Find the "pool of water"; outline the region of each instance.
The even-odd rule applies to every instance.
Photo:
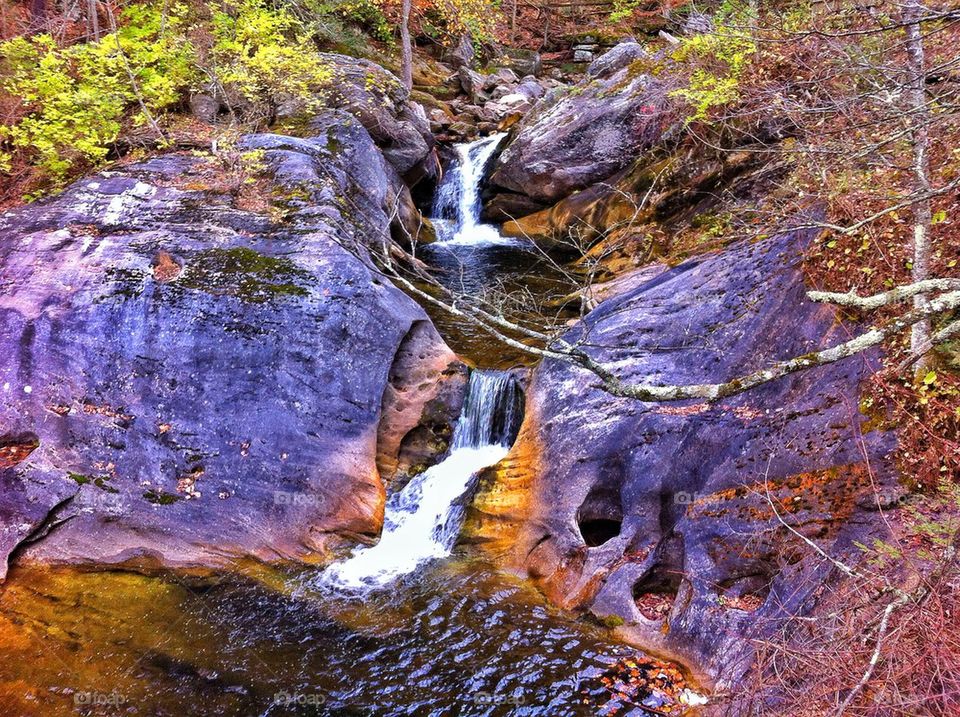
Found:
[[[306,588],[309,579],[272,577],[272,585],[233,578],[205,584],[119,572],[80,572],[70,569],[16,568],[0,595],[0,715],[40,716],[74,714],[187,715],[605,715],[609,694],[595,682],[614,662],[642,657],[608,637],[605,630],[548,607],[538,593],[521,581],[495,572],[481,562],[462,559],[437,563],[411,579],[360,599],[334,597]]]
[[[430,267],[432,276],[455,295],[487,300],[501,309],[506,317],[522,325],[538,329],[559,325],[576,316],[576,309],[565,300],[579,284],[561,268],[562,257],[551,258],[526,240],[492,242],[440,242],[420,247],[416,255]],[[492,339],[489,333],[474,324],[467,322],[427,303],[426,309],[446,342],[459,356],[482,368],[507,368],[535,363],[535,357]]]

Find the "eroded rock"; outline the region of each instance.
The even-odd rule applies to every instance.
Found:
[[[172,154],[79,181],[58,196],[0,216],[0,402],[0,425],[11,434],[35,436],[35,449],[0,468],[0,567],[22,541],[44,538],[20,549],[24,560],[119,565],[141,569],[164,567],[218,568],[238,560],[318,560],[346,537],[379,532],[385,487],[376,466],[400,463],[405,437],[425,420],[435,429],[457,417],[460,364],[439,338],[419,306],[368,268],[365,249],[387,242],[399,178],[358,121],[338,111],[313,121],[309,139],[261,133],[244,139],[242,148],[261,150],[270,177],[259,191],[275,203],[270,214],[240,209],[233,195],[198,189],[213,171],[207,159]],[[407,388],[401,404],[393,395],[398,386]]]
[[[723,685],[735,681],[750,660],[751,640],[775,628],[779,617],[816,610],[818,590],[838,575],[790,530],[796,530],[844,560],[857,560],[856,541],[867,544],[886,533],[875,509],[864,508],[864,497],[897,488],[891,457],[896,437],[870,429],[859,409],[859,384],[877,357],[857,356],[832,365],[798,373],[717,403],[689,401],[657,405],[612,397],[596,387],[594,376],[554,359],[537,367],[527,394],[528,414],[513,452],[485,480],[468,525],[468,534],[509,567],[531,575],[555,603],[625,620],[624,634],[651,648],[680,657]],[[831,308],[806,301],[799,262],[808,231],[738,245],[722,253],[650,273],[642,283],[615,291],[573,331],[574,338],[587,334],[599,357],[625,380],[684,384],[725,381],[777,361],[845,340],[850,335]]]

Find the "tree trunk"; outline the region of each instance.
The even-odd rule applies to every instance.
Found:
[[[545,14],[545,22],[543,39],[543,43],[542,47],[547,47],[549,41],[550,25],[550,21],[551,17],[550,12],[551,10],[549,0],[545,0],[542,6]]]
[[[90,25],[91,35],[96,42],[100,39],[100,33],[97,0],[87,0],[87,12]]]
[[[920,19],[925,12],[920,0],[906,0],[903,9],[903,20],[905,24],[907,63],[907,79],[904,95],[906,103],[905,110],[909,123],[912,154],[912,193],[920,198],[913,206],[913,257],[912,280],[916,282],[929,278],[931,247],[930,233],[932,220],[929,171],[929,123],[930,115],[925,92],[926,76],[923,37]],[[914,325],[911,332],[911,353],[925,353],[929,350],[931,335],[931,321],[927,319]],[[928,304],[928,296],[919,293],[914,299],[915,308],[922,311]],[[917,362],[916,369],[918,373],[927,371],[930,359],[926,356]]]
[[[411,0],[403,0],[402,5],[401,40],[402,62],[402,81],[404,86],[408,91],[412,89],[413,85],[412,48],[410,35],[409,24],[411,9]]]

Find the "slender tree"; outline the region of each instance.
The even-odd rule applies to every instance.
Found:
[[[917,199],[913,207],[913,255],[912,278],[914,282],[924,281],[930,277],[932,212],[930,191],[929,138],[931,118],[926,95],[926,81],[925,52],[921,21],[926,12],[919,0],[905,0],[901,15],[906,38],[905,47],[907,58],[906,78],[904,82],[905,114],[912,152],[912,193]],[[929,363],[928,357],[931,346],[931,322],[928,317],[913,325],[911,333],[911,352],[917,356],[917,372],[925,371]],[[926,293],[920,293],[913,299],[916,310],[923,311],[929,304]]]
[[[401,67],[402,81],[404,86],[408,91],[412,89],[413,85],[413,51],[410,32],[411,0],[402,0],[402,6],[400,31],[401,37],[402,69]]]

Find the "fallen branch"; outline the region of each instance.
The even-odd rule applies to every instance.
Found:
[[[866,297],[861,297],[852,290],[846,293],[838,293],[815,291],[808,292],[807,297],[812,301],[820,303],[830,303],[843,306],[869,310],[876,309],[889,304],[907,300],[921,294],[933,292],[955,291],[960,290],[960,279],[944,278],[942,279],[930,279],[894,288],[889,291]]]
[[[424,291],[402,276],[388,260],[389,276],[409,291],[444,310],[481,328],[506,345],[536,357],[562,360],[588,370],[602,380],[601,388],[612,395],[644,401],[659,402],[694,399],[714,400],[731,396],[804,369],[826,365],[853,356],[881,343],[888,338],[925,319],[960,307],[960,291],[951,291],[934,298],[925,306],[908,312],[837,346],[813,352],[775,363],[768,367],[718,384],[658,385],[626,383],[584,350],[559,337],[554,337],[532,330],[476,307],[459,308]],[[507,333],[526,337],[544,343],[543,347],[527,345]]]
[[[626,384],[588,356],[572,356],[569,358],[597,374],[603,381],[605,390],[615,395],[647,401],[669,401],[695,398],[712,400],[727,397],[782,377],[800,370],[829,364],[857,354],[881,343],[886,339],[927,318],[960,307],[960,291],[953,291],[931,300],[926,307],[910,311],[890,321],[882,327],[872,329],[848,341],[833,347],[775,363],[768,367],[720,384],[699,384],[654,386],[642,384]]]
[[[878,627],[876,643],[867,668],[857,683],[848,694],[835,713],[837,717],[841,716],[869,682],[875,670],[880,658],[883,644],[887,631],[890,619],[896,609],[906,604],[910,598],[909,594],[901,593],[897,598],[889,603],[884,610]]]

